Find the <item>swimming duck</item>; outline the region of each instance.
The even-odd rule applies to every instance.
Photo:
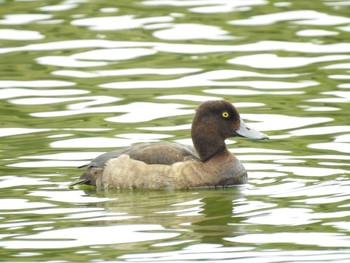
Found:
[[[226,147],[225,140],[229,137],[239,136],[259,140],[266,140],[268,136],[249,127],[243,122],[236,108],[226,100],[205,101],[197,107],[192,123],[191,134],[194,147],[186,146],[171,142],[149,143],[139,144],[100,155],[88,164],[87,170],[75,181],[69,187],[79,184],[93,185],[102,190],[127,188],[134,189],[187,189],[201,187],[211,187],[226,186],[247,183],[248,174],[241,163]]]

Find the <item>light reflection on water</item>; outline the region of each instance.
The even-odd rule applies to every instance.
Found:
[[[350,23],[350,18],[346,17],[338,16],[334,16],[312,10],[298,10],[294,11],[290,11],[254,16],[250,18],[243,20],[236,20],[228,22],[234,25],[251,25],[255,26],[260,25],[267,25],[276,23],[282,21],[286,21],[293,24],[310,25],[318,25],[322,26],[333,25],[338,25],[346,23]]]
[[[93,244],[96,245],[122,244],[155,240],[171,238],[178,235],[174,233],[166,233],[162,227],[158,225],[123,225],[121,226],[86,227],[67,228],[60,230],[54,230],[42,231],[41,233],[27,236],[22,238],[14,238],[14,240],[6,243],[5,247],[9,249],[50,249],[68,248],[84,246]],[[117,235],[109,235],[114,232],[119,234]],[[109,220],[115,220],[115,218],[109,218]],[[93,235],[87,235],[87,233],[93,233]]]
[[[347,262],[350,256],[349,169],[349,69],[349,3],[342,1],[315,1],[313,8],[305,1],[295,2],[208,0],[194,1],[149,0],[135,1],[122,5],[115,3],[104,4],[88,1],[64,1],[56,5],[46,5],[38,1],[2,3],[0,23],[0,72],[1,126],[0,219],[0,251],[3,261],[66,261],[191,262],[195,261],[218,262]],[[223,98],[234,102],[246,122],[269,135],[271,141],[257,142],[236,138],[227,141],[230,150],[235,153],[249,171],[249,184],[222,190],[208,190],[164,192],[140,191],[97,192],[89,187],[69,191],[66,185],[83,172],[77,168],[103,152],[135,143],[167,140],[190,144],[189,131],[194,108],[202,101]]]

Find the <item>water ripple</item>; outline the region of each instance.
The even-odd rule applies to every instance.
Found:
[[[350,18],[338,16],[334,16],[312,10],[299,10],[295,11],[291,11],[262,15],[254,16],[247,19],[230,21],[229,23],[233,25],[244,25],[259,26],[273,24],[282,21],[289,21],[293,24],[312,25],[328,26],[331,25],[338,25],[346,23],[350,23]]]
[[[139,28],[144,26],[148,24],[161,23],[174,21],[172,17],[165,16],[161,17],[137,18],[132,15],[126,15],[124,16],[118,16],[102,17],[88,18],[73,20],[71,25],[84,26],[88,27],[92,30],[122,30]]]
[[[350,56],[344,55],[337,55],[314,57],[308,57],[310,58],[302,57],[280,57],[276,55],[272,54],[260,54],[256,55],[252,55],[238,57],[228,60],[229,63],[242,65],[249,66],[255,68],[273,69],[286,68],[293,68],[305,66],[315,63],[323,62],[327,61],[346,60],[350,58]]]
[[[153,47],[155,50],[164,52],[184,54],[199,54],[219,52],[248,52],[257,51],[262,52],[284,50],[282,51],[313,53],[335,54],[340,53],[350,53],[350,44],[344,43],[321,44],[304,42],[280,41],[274,41],[268,40],[240,45],[217,45],[195,44],[175,44],[171,43],[149,42],[113,41],[109,40],[87,39],[85,40],[73,40],[50,42],[38,44],[33,44],[10,48],[0,48],[0,54],[25,51],[65,50],[69,49],[70,50],[84,48],[108,48]]]
[[[0,29],[0,40],[9,40],[22,41],[35,40],[39,40],[45,38],[45,36],[36,31],[28,30],[24,30],[4,29]]]
[[[1,246],[11,249],[48,249],[67,248],[83,246],[90,246],[114,244],[142,242],[154,240],[171,238],[176,236],[179,234],[164,231],[165,229],[158,225],[124,225],[122,226],[85,227],[69,228],[45,231],[32,235],[27,235],[16,237],[11,241],[0,241],[0,246]],[[119,234],[117,235],[109,235],[114,232]],[[87,233],[96,233],[93,235],[87,235]]]
[[[329,261],[343,263],[349,260],[349,160],[350,128],[348,121],[350,52],[348,2],[339,0],[311,4],[307,1],[277,2],[262,0],[151,0],[111,2],[65,0],[59,3],[45,3],[38,1],[8,1],[3,3],[0,34],[1,77],[0,84],[1,136],[0,207],[0,253],[3,261],[48,261],[203,262],[318,262]],[[249,184],[225,189],[169,192],[124,190],[113,192],[97,191],[88,185],[69,190],[67,185],[84,171],[76,169],[106,151],[142,142],[171,141],[192,145],[190,136],[191,120],[195,109],[200,102],[213,99],[226,99],[234,103],[241,113],[242,119],[257,129],[268,133],[270,140],[261,142],[238,138],[226,140],[229,149],[241,160],[249,175]]]

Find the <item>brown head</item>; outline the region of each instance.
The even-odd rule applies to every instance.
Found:
[[[203,103],[197,108],[196,113],[193,119],[191,134],[194,146],[200,157],[203,162],[206,161],[217,154],[224,151],[226,148],[225,140],[230,137],[239,136],[259,140],[268,139],[268,136],[249,127],[242,121],[236,108],[230,103],[224,100],[217,100],[215,101],[208,101]]]

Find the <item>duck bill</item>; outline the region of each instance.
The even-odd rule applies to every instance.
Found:
[[[77,179],[68,185],[68,188],[72,188],[73,186],[82,184],[86,184],[90,181],[88,180],[83,178],[79,178]]]
[[[256,140],[266,140],[270,138],[265,134],[258,131],[250,127],[245,123],[244,124],[243,120],[240,120],[240,125],[238,129],[235,132],[240,136]]]

